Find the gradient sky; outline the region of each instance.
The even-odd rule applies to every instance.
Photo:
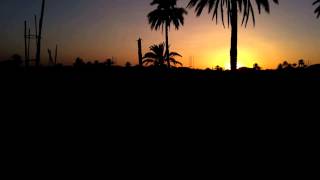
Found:
[[[146,16],[154,7],[149,6],[150,0],[47,0],[44,28],[43,51],[43,63],[47,62],[46,48],[54,48],[56,43],[60,45],[59,58],[64,64],[71,64],[77,56],[89,60],[104,60],[111,57],[115,58],[118,64],[123,64],[127,61],[137,64],[137,45],[136,41],[140,36],[143,40],[143,51],[147,52],[149,45],[162,42],[164,38],[161,31],[151,31]],[[320,22],[313,13],[312,0],[280,0],[280,6],[272,5],[271,14],[263,14],[257,17],[257,23],[254,29],[251,23],[247,28],[241,28],[239,34],[239,65],[251,67],[256,62],[265,68],[275,68],[279,63],[285,61],[294,62],[302,58],[311,63],[320,63]],[[225,67],[229,66],[230,32],[229,28],[224,29],[220,22],[217,26],[206,13],[198,19],[190,9],[184,25],[178,32],[172,29],[169,36],[171,46],[171,50],[179,52],[184,56],[180,60],[186,66],[190,66],[190,60],[193,56],[195,67],[200,68],[213,67],[217,65]],[[0,59],[4,59],[15,53],[24,54],[23,23],[26,18],[33,24],[33,15],[40,13],[41,0],[1,0],[0,11]],[[189,0],[180,0],[179,6],[185,6]]]

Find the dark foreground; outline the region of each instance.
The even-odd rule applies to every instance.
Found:
[[[76,122],[88,123],[92,119],[99,119],[103,123],[120,123],[119,119],[124,119],[128,128],[132,126],[138,127],[166,123],[174,125],[190,125],[200,123],[227,123],[226,119],[230,119],[233,125],[238,125],[250,127],[256,123],[261,124],[294,125],[307,122],[317,123],[320,98],[320,70],[300,69],[289,71],[263,71],[243,70],[235,73],[227,72],[184,69],[163,70],[155,69],[143,69],[136,67],[127,68],[113,67],[109,68],[96,66],[90,67],[57,67],[34,69],[15,68],[11,69],[1,69],[0,73],[2,113],[13,111],[9,117],[13,117],[21,115],[47,119],[53,118],[55,122],[61,122],[70,125]]]
[[[2,96],[6,98],[18,100],[27,99],[32,102],[37,100],[46,102],[53,101],[58,101],[57,109],[62,106],[71,99],[80,103],[73,104],[76,106],[84,103],[82,108],[89,108],[102,103],[101,108],[108,106],[121,110],[122,108],[127,110],[140,107],[142,111],[154,106],[161,109],[156,108],[153,110],[172,112],[177,108],[182,106],[189,109],[196,109],[203,106],[214,111],[214,107],[221,108],[224,104],[226,109],[233,109],[245,107],[250,107],[255,108],[259,105],[272,107],[283,104],[282,109],[289,106],[296,105],[295,107],[306,106],[316,103],[319,97],[320,89],[320,70],[300,69],[296,69],[288,71],[265,71],[243,70],[235,73],[218,71],[183,69],[163,70],[147,68],[143,69],[138,67],[125,68],[115,67],[106,68],[106,67],[93,66],[91,67],[53,67],[36,69],[34,68],[26,69],[22,68],[4,69],[0,69],[0,79]],[[85,103],[86,100],[93,102]]]
[[[215,176],[211,172],[216,170],[225,177],[279,177],[279,172],[287,176],[306,177],[311,174],[305,172],[303,167],[310,171],[315,167],[305,160],[314,160],[319,133],[319,97],[320,71],[295,71],[289,72],[267,71],[249,71],[233,73],[229,72],[201,71],[182,69],[167,71],[133,68],[66,68],[16,69],[4,69],[0,70],[1,98],[2,149],[9,160],[7,166],[16,165],[18,161],[26,172],[21,171],[25,176],[32,171],[26,168],[37,169],[36,174],[43,172],[44,176],[61,177],[64,172],[71,173],[72,177],[77,176],[90,178],[104,174],[120,177],[137,177],[146,179],[150,177],[187,177],[195,179],[205,179],[208,175]],[[29,162],[36,162],[38,166],[32,166]]]

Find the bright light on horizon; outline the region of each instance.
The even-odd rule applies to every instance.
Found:
[[[230,57],[229,48],[225,49],[220,49],[215,52],[209,53],[208,52],[207,58],[209,63],[214,67],[219,66],[227,70],[229,70],[231,69],[230,64]],[[255,63],[261,64],[257,58],[256,54],[250,50],[245,48],[239,48],[238,51],[238,62],[237,64],[238,68],[245,67],[252,68]]]

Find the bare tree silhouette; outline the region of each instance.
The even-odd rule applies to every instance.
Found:
[[[205,7],[208,7],[210,13],[214,14],[212,18],[218,22],[218,15],[220,11],[221,21],[222,19],[223,26],[225,26],[225,21],[224,17],[226,12],[227,17],[228,27],[231,26],[231,48],[230,52],[231,70],[234,71],[237,69],[237,57],[238,51],[237,53],[238,37],[238,13],[242,13],[242,25],[248,26],[247,25],[250,17],[252,17],[253,23],[255,26],[255,13],[253,7],[253,0],[190,0],[188,7],[191,8],[195,8],[196,16],[200,16]],[[269,0],[255,0],[258,9],[259,15],[263,8],[268,14],[270,11],[270,7]],[[273,2],[278,3],[278,0],[272,0]]]
[[[36,60],[36,65],[37,67],[40,66],[41,50],[41,46],[42,32],[43,24],[44,16],[45,4],[45,0],[42,0],[41,16],[40,17],[39,27],[37,28],[39,28],[38,32],[39,32],[37,40],[37,45]]]
[[[49,48],[48,50],[49,64],[52,65],[54,65],[54,61],[52,56],[52,52]]]
[[[158,45],[152,45],[150,48],[150,52],[146,53],[143,58],[143,64],[149,65],[150,64],[155,67],[165,67],[166,56],[164,52],[165,52],[164,47],[165,47],[164,43],[162,43]],[[175,65],[179,65],[182,66],[182,63],[178,62],[175,58],[176,57],[182,57],[179,53],[175,52],[170,52],[169,55],[169,61]]]
[[[176,29],[177,30],[178,30],[180,26],[184,24],[184,15],[188,13],[187,12],[184,8],[180,8],[176,7],[177,5],[177,0],[153,0],[151,3],[152,6],[157,4],[157,8],[148,14],[148,20],[152,30],[157,30],[162,29],[162,32],[165,28],[166,44],[166,55],[165,55],[168,66],[170,69],[170,60],[169,41],[169,37],[168,35],[171,24],[173,24]]]

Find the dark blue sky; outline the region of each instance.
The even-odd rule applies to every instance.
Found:
[[[136,62],[136,40],[140,35],[144,40],[144,52],[150,45],[163,41],[163,35],[159,32],[151,32],[145,15],[154,8],[149,6],[150,0],[47,0],[44,29],[43,50],[45,56],[45,48],[53,48],[57,42],[61,46],[60,57],[64,63],[71,63],[75,57],[80,56],[90,60],[103,59],[114,56],[120,64],[126,61]],[[302,57],[313,63],[320,63],[320,20],[316,19],[313,13],[312,0],[280,0],[280,6],[272,6],[272,14],[258,16],[256,28],[241,29],[239,40],[240,60],[240,64],[249,65],[255,61],[267,67],[274,67],[282,60],[295,61]],[[171,31],[170,36],[172,48],[184,55],[183,61],[187,66],[190,56],[194,56],[198,67],[210,67],[218,64],[223,66],[227,63],[230,33],[228,29],[224,29],[221,25],[215,26],[207,15],[196,19],[194,13],[190,10],[184,27],[179,31]],[[32,22],[33,14],[39,14],[41,0],[1,0],[0,13],[0,59],[6,58],[14,53],[23,54],[23,21],[26,19]],[[185,6],[188,0],[180,0],[180,6]]]

